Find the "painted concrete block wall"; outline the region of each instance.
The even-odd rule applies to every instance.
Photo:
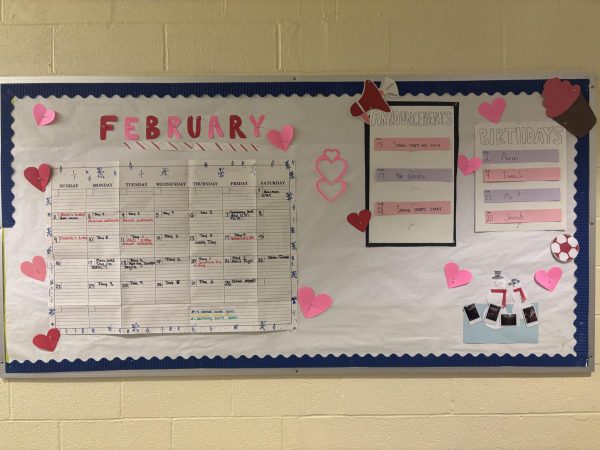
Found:
[[[53,75],[195,75],[266,74],[427,73],[549,71],[563,70],[600,72],[600,1],[587,0],[2,0],[0,30],[0,76]],[[358,377],[317,377],[39,381],[0,381],[0,449],[111,448],[325,448],[600,448],[600,374],[589,377]]]

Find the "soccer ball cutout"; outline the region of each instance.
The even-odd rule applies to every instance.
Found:
[[[555,237],[550,246],[552,254],[557,261],[564,263],[570,262],[576,258],[579,252],[579,243],[575,238],[568,234],[560,234]]]

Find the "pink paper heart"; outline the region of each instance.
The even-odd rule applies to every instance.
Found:
[[[38,168],[32,167],[27,167],[24,171],[24,175],[27,180],[35,187],[40,191],[44,192],[48,184],[51,177],[52,172],[52,168],[47,164],[41,164]]]
[[[39,334],[35,336],[32,341],[35,346],[40,349],[52,352],[54,351],[60,339],[60,330],[56,328],[52,328],[48,330],[47,334]]]
[[[496,124],[499,123],[505,110],[506,106],[506,101],[502,98],[495,98],[491,103],[485,102],[481,103],[478,108],[478,113],[489,121]]]
[[[458,167],[465,176],[474,173],[477,169],[481,167],[482,161],[480,158],[474,157],[470,159],[463,155],[459,155],[457,162]]]
[[[341,180],[332,183],[325,179],[322,178],[317,181],[316,185],[316,189],[323,199],[330,203],[334,201],[342,195],[346,190],[347,185],[345,180]]]
[[[275,130],[271,130],[267,133],[267,137],[271,143],[271,144],[287,153],[287,151],[293,138],[294,134],[294,127],[288,124],[282,127],[281,131]]]
[[[471,282],[472,278],[472,275],[470,271],[465,269],[460,270],[457,264],[453,262],[448,262],[444,267],[444,272],[448,288],[453,288],[465,285]]]
[[[348,170],[348,161],[340,156],[339,150],[335,149],[325,149],[321,155],[316,159],[315,166],[316,171],[321,177],[321,178],[333,183],[340,181]]]
[[[316,295],[313,289],[309,287],[303,287],[298,290],[298,300],[302,313],[305,318],[312,318],[321,314],[331,307],[333,300],[328,294],[323,293]]]
[[[38,126],[43,126],[48,125],[54,121],[56,116],[56,111],[50,109],[46,109],[45,105],[39,103],[33,106],[33,114],[35,121]]]
[[[45,281],[46,277],[46,263],[43,257],[39,256],[35,256],[31,262],[27,261],[21,262],[21,270],[23,274],[31,278],[41,281]]]
[[[551,267],[548,271],[541,269],[535,272],[534,278],[537,284],[543,288],[547,290],[552,292],[556,287],[562,276],[562,269],[558,267]]]

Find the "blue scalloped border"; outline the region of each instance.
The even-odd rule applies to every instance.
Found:
[[[341,367],[408,367],[412,368],[475,367],[587,367],[589,346],[588,338],[589,298],[589,195],[590,190],[589,167],[589,139],[587,136],[577,141],[575,194],[576,206],[575,234],[581,248],[576,267],[575,356],[471,355],[419,355],[363,356],[353,355],[250,357],[217,357],[139,358],[62,361],[10,362],[6,364],[6,373],[88,372],[93,371],[187,369],[197,368],[214,369],[311,368]],[[362,91],[362,82],[236,82],[232,83],[79,83],[11,84],[1,86],[0,150],[2,203],[2,227],[13,227],[12,158],[12,98],[43,96],[153,96],[201,96],[306,95],[356,95]],[[400,94],[493,94],[522,93],[531,94],[542,90],[545,79],[533,80],[416,81],[404,81],[399,83]],[[570,79],[572,83],[579,85],[585,97],[589,99],[589,79]]]

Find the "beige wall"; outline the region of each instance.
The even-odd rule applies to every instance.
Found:
[[[340,73],[423,73],[583,70],[600,72],[600,1],[587,0],[503,1],[448,0],[444,1],[300,0],[2,0],[2,21],[0,25],[0,75],[142,75]],[[463,448],[480,447],[525,448],[600,448],[600,374],[590,377],[326,377],[65,381],[0,381],[0,448],[230,448]]]

